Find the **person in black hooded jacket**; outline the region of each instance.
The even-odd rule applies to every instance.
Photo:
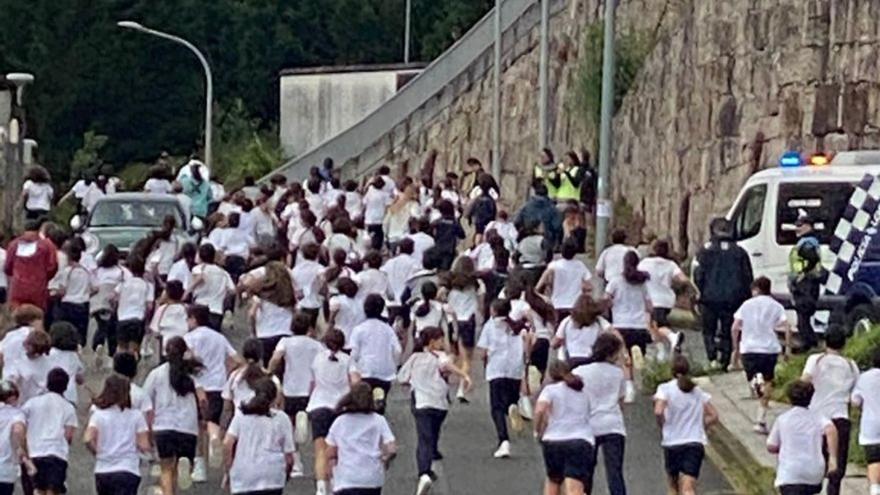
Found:
[[[731,333],[734,312],[746,300],[750,297],[750,286],[753,280],[752,268],[748,253],[731,239],[731,226],[729,221],[723,218],[715,218],[710,225],[711,239],[697,254],[694,282],[700,293],[700,305],[704,343],[711,367],[726,369],[730,362],[732,348]]]

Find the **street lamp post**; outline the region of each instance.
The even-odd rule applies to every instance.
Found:
[[[539,73],[539,149],[548,148],[548,113],[549,75],[548,60],[549,42],[548,38],[549,24],[549,0],[541,0],[540,44]]]
[[[130,21],[120,21],[116,23],[120,28],[129,29],[137,31],[175,42],[184,46],[194,53],[200,62],[205,72],[206,86],[205,128],[204,161],[209,170],[211,169],[212,159],[212,117],[213,95],[213,86],[211,69],[204,55],[190,42],[180,37],[160,31],[148,28],[136,22]]]
[[[612,123],[614,99],[615,44],[615,16],[616,0],[605,0],[604,36],[600,128],[598,193],[596,223],[596,255],[605,247],[611,214],[610,189],[610,171],[612,136]]]
[[[495,0],[494,25],[494,52],[492,109],[493,113],[492,118],[492,174],[500,184],[501,178],[501,87],[501,79],[500,75],[501,69],[502,39],[501,14],[502,0]]]
[[[22,185],[24,174],[26,141],[27,129],[24,101],[25,86],[34,82],[34,75],[27,73],[10,73],[5,76],[6,82],[14,86],[14,93],[12,97],[11,116],[7,126],[7,133],[5,149],[5,179],[3,197],[2,229],[6,232],[10,232],[18,226],[21,219],[16,213],[17,209],[18,193]]]
[[[411,10],[412,6],[411,4],[412,0],[406,0],[405,5],[405,17],[404,52],[404,63],[408,64],[410,61],[411,31]]]

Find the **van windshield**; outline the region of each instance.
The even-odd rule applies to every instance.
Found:
[[[783,183],[779,185],[776,221],[776,240],[779,245],[794,245],[797,241],[795,230],[795,223],[802,209],[813,220],[816,236],[822,244],[828,244],[854,190],[854,184],[846,182],[824,182],[822,183]]]

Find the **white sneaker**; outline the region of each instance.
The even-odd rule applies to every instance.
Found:
[[[766,423],[760,422],[754,424],[753,429],[754,432],[760,435],[769,435],[769,430]]]
[[[644,355],[640,347],[634,346],[630,349],[633,368],[635,370],[639,370],[643,369],[645,364]]]
[[[211,436],[208,447],[209,449],[208,461],[211,468],[220,468],[223,463],[223,454],[222,441],[219,436]]]
[[[751,387],[752,387],[752,391],[756,397],[760,398],[763,394],[764,379],[762,373],[757,373],[753,378],[750,383]]]
[[[467,398],[465,391],[465,387],[463,382],[459,382],[458,390],[456,396],[457,400],[461,403],[468,403],[469,401]]]
[[[296,479],[303,478],[305,475],[303,467],[300,465],[301,466],[294,465],[292,469],[291,470],[289,477],[291,479]]]
[[[100,370],[103,367],[105,358],[107,355],[106,347],[102,344],[100,344],[95,348],[94,367]]]
[[[494,452],[493,457],[496,458],[510,458],[510,445],[509,441],[502,441],[497,450]]]
[[[677,332],[671,331],[669,337],[670,341],[670,345],[671,351],[673,355],[678,354],[682,352],[682,347],[685,340],[685,336],[683,332]]]
[[[328,482],[324,480],[318,480],[316,483],[316,495],[329,495],[329,493]]]
[[[518,410],[523,420],[527,421],[531,421],[534,415],[533,412],[531,400],[528,396],[523,395],[520,399],[519,404]]]
[[[669,357],[669,353],[667,352],[666,345],[662,343],[658,343],[656,347],[657,352],[656,353],[656,358],[657,362],[666,362]]]
[[[525,425],[519,408],[516,404],[512,404],[508,410],[508,415],[509,425],[510,429],[516,433],[520,433],[524,429]]]
[[[429,475],[424,474],[420,476],[417,488],[416,495],[426,495],[430,492],[433,481]]]
[[[295,442],[300,445],[304,445],[308,443],[309,439],[309,421],[308,414],[304,411],[299,411],[295,416]]]
[[[192,483],[203,483],[207,481],[207,469],[205,459],[202,457],[196,457],[195,459],[194,466],[192,472]]]
[[[385,392],[382,388],[377,387],[374,388],[372,393],[373,397],[374,407],[378,410],[384,410],[386,397]]]
[[[537,393],[540,389],[542,379],[540,370],[534,365],[530,365],[528,368],[528,373],[527,377],[529,389],[529,391],[533,394]]]
[[[192,471],[192,466],[188,458],[180,458],[177,463],[178,479],[178,486],[180,490],[185,491],[192,487],[193,482]]]
[[[625,383],[624,403],[629,404],[635,402],[636,396],[636,392],[634,384],[631,380],[627,380]]]
[[[155,463],[150,466],[150,471],[149,469],[150,477],[157,479],[161,478],[161,467],[159,463]]]
[[[716,360],[712,360],[709,364],[709,370],[713,371],[717,371],[721,369],[721,367],[720,363]]]

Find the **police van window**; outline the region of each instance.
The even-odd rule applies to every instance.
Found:
[[[767,189],[766,184],[761,184],[752,187],[745,192],[732,217],[735,240],[743,240],[751,238],[757,235],[760,231],[762,223]]]
[[[795,230],[795,223],[801,210],[814,220],[815,235],[823,245],[828,243],[849,201],[854,189],[852,184],[844,182],[826,182],[824,183],[783,183],[779,185],[779,194],[777,204],[776,236],[777,244],[782,245],[794,245],[797,241]]]

